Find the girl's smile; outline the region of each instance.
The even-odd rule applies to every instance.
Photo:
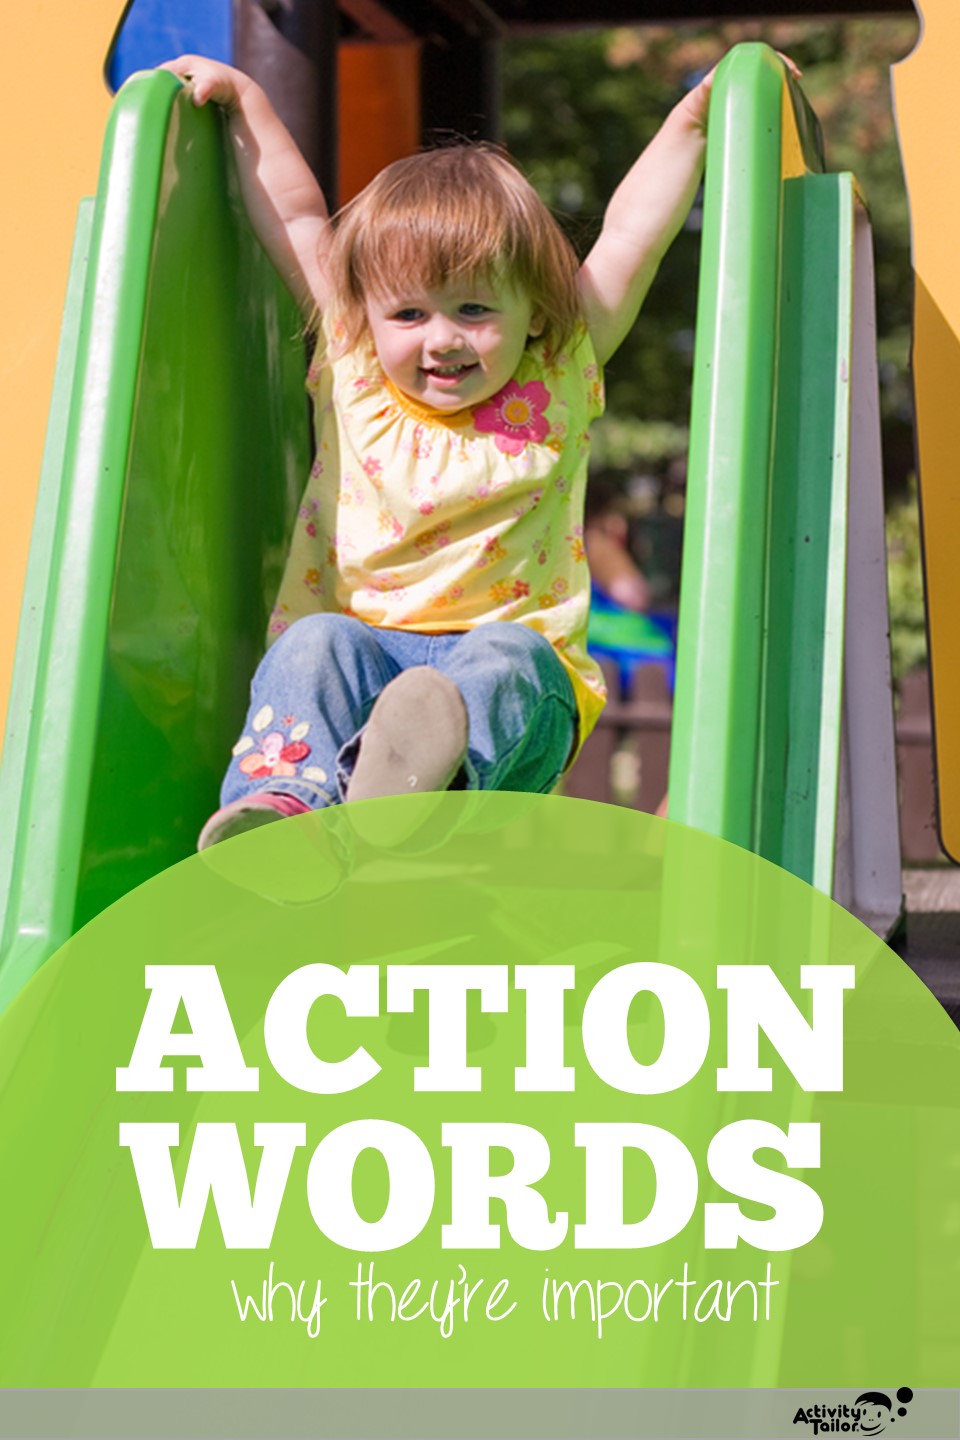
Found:
[[[427,290],[414,285],[398,295],[367,302],[367,317],[377,356],[387,378],[406,396],[430,408],[450,412],[484,403],[512,378],[530,336],[539,334],[543,325],[525,294],[508,285],[495,286],[472,282],[458,282]]]

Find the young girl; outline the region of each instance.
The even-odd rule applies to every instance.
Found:
[[[200,834],[201,849],[257,824],[340,802],[452,786],[549,792],[592,727],[605,701],[600,672],[585,650],[589,584],[581,526],[591,420],[603,410],[601,368],[627,335],[658,266],[689,209],[702,174],[709,76],[679,104],[616,191],[599,238],[582,266],[534,190],[500,152],[486,146],[457,146],[423,153],[389,166],[332,224],[315,179],[260,88],[240,71],[188,55],[167,66],[191,86],[195,105],[215,101],[226,110],[244,198],[256,234],[320,337],[307,384],[316,407],[317,449],[271,626],[272,644],[253,681],[251,708],[223,785],[222,806]]]

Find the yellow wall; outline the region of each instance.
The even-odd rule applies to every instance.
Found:
[[[3,453],[3,564],[0,568],[0,716],[5,716],[30,534],[78,200],[95,191],[99,154],[110,100],[102,78],[103,61],[122,8],[122,0],[33,0],[29,3],[7,6],[4,18],[6,65],[3,89],[3,123],[0,127],[0,169],[4,192],[3,263],[0,273],[0,359]]]
[[[913,363],[935,722],[941,835],[944,847],[955,859],[960,859],[960,532],[960,166],[957,161],[956,58],[960,48],[960,6],[956,0],[916,0],[922,23],[922,34],[915,51],[894,69],[894,90],[899,136],[911,212],[915,277],[915,310]]]

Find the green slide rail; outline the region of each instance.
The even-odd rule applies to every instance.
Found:
[[[764,45],[743,45],[729,54],[717,74],[710,114],[670,785],[670,816],[749,848],[836,897],[886,932],[900,913],[900,881],[889,672],[875,353],[862,342],[873,330],[867,218],[851,174],[824,174],[817,122],[781,61]],[[862,881],[850,880],[852,830],[858,830]],[[855,668],[867,657],[866,682]],[[865,607],[871,636],[861,634]]]
[[[0,782],[0,896],[5,897],[0,945],[0,1010],[69,935],[122,894],[192,852],[200,825],[216,802],[225,754],[236,738],[310,456],[301,320],[250,233],[228,161],[221,117],[213,107],[197,111],[171,74],[138,75],[120,92],[109,120],[96,203],[84,202],[78,223],[23,606]]]

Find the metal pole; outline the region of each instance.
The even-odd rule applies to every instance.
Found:
[[[234,0],[234,55],[236,63],[262,86],[316,175],[332,209],[337,203],[337,52],[339,24],[336,0]]]

